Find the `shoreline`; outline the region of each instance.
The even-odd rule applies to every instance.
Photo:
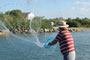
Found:
[[[10,31],[8,30],[0,30],[0,35],[8,35]]]
[[[68,28],[70,32],[78,32],[83,31],[90,30],[90,28],[80,27],[82,28],[74,27],[70,27],[72,28]]]
[[[90,28],[86,28],[82,27],[81,28],[75,27],[71,27],[67,29],[71,32],[78,32],[88,30],[90,30]],[[48,33],[55,32],[59,32],[58,29],[58,27],[54,27],[53,29],[39,29],[41,30],[38,32],[42,33],[46,33],[44,32]],[[20,32],[19,30],[15,30],[14,34],[15,32],[18,33],[30,33],[30,31],[29,30],[25,30]],[[33,29],[32,32],[35,32]]]
[[[71,32],[77,32],[90,30],[90,28],[83,28],[85,27],[79,28],[75,27],[71,27],[67,29]],[[53,29],[43,29],[45,30],[41,29],[40,30],[39,32],[42,33],[48,33],[55,32],[59,32],[58,29],[58,27],[54,27]],[[28,34],[29,33],[30,35],[30,31],[29,30],[25,30],[21,32],[22,31],[16,30],[13,32],[11,30],[12,33],[16,34],[20,34],[27,33]],[[0,30],[0,35],[6,35],[11,31],[9,30]],[[35,32],[34,30],[33,32]]]

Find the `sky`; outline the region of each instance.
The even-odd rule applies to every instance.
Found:
[[[86,17],[90,18],[90,11],[89,13],[90,9],[90,0],[0,0],[0,11],[3,12],[10,11],[14,9],[19,9],[23,12],[32,12],[37,16],[44,16],[46,18],[54,18],[58,17],[69,18],[74,18],[78,17],[82,18]]]

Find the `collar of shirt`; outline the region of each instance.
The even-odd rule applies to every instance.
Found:
[[[64,31],[69,29],[67,28],[60,28],[59,26],[59,31]]]

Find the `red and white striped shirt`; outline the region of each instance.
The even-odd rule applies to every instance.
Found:
[[[56,40],[58,41],[60,46],[61,52],[63,54],[70,52],[75,51],[74,46],[74,42],[72,36],[68,30],[67,28],[60,28],[59,27],[60,31],[57,35],[55,39]]]

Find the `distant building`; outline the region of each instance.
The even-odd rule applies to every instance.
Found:
[[[54,24],[54,22],[50,21],[48,21],[48,25],[49,24],[53,26]]]
[[[24,12],[23,14],[26,19],[28,19],[28,15],[32,12]]]
[[[23,14],[25,18],[30,20],[31,19],[35,17],[35,15],[33,13],[29,12],[24,12]]]
[[[54,24],[54,22],[51,22],[52,27]]]

